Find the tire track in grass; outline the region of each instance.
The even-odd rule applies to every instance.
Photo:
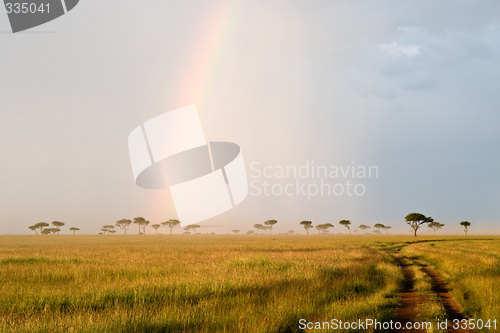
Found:
[[[427,265],[417,260],[413,260],[415,264],[419,265],[428,276],[430,277],[434,292],[438,295],[440,302],[443,306],[447,314],[449,327],[447,331],[451,333],[475,333],[475,330],[465,329],[454,329],[451,321],[455,319],[461,320],[464,319],[468,319],[463,313],[460,304],[456,301],[447,288],[446,284],[442,278],[434,271]]]
[[[422,299],[414,289],[414,277],[406,257],[402,257],[390,254],[400,267],[402,271],[404,279],[403,284],[403,288],[400,294],[399,304],[395,313],[395,317],[393,321],[401,323],[401,327],[406,327],[406,324],[410,322],[414,322],[419,313],[418,310],[418,305],[422,303]],[[400,329],[389,330],[390,333],[398,333],[402,332],[413,333],[425,332],[424,330],[410,329],[412,330]]]
[[[404,328],[405,323],[414,321],[418,314],[418,305],[424,303],[424,300],[413,290],[414,278],[411,272],[410,266],[414,264],[420,266],[427,276],[431,279],[432,289],[434,293],[438,296],[439,301],[446,311],[448,322],[448,327],[447,332],[452,333],[477,333],[473,329],[453,328],[453,320],[469,319],[463,313],[461,306],[454,298],[449,291],[443,279],[426,264],[415,259],[411,259],[401,254],[400,250],[405,246],[401,246],[395,252],[396,254],[388,252],[395,260],[401,268],[404,276],[404,284],[403,289],[400,293],[400,304],[397,309],[394,320],[402,323]],[[424,332],[421,330],[391,330],[388,332]]]

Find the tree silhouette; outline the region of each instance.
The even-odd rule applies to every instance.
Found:
[[[40,229],[40,234],[42,234],[43,228],[45,228],[49,226],[49,224],[45,222],[40,222],[38,223],[37,223],[33,226],[36,227],[38,229]]]
[[[30,226],[28,228],[33,231],[35,231],[36,234],[38,234],[37,230],[38,228],[34,225]]]
[[[234,233],[237,234],[241,231],[237,229],[236,229],[231,231]]]
[[[294,234],[295,232],[295,230],[290,230],[289,229],[288,234]]]
[[[158,233],[158,229],[162,226],[159,224],[154,224],[150,226],[154,229],[155,229],[157,235]]]
[[[362,230],[364,234],[365,232],[365,230],[371,228],[368,226],[363,224],[358,227],[358,228]]]
[[[351,223],[351,221],[349,220],[342,220],[338,222],[340,223],[339,224],[343,225],[344,226],[348,229],[350,234],[351,234],[351,231],[349,226]]]
[[[462,221],[461,223],[460,221],[460,226],[461,224],[464,228],[465,236],[467,236],[468,228],[471,224],[470,222],[466,221]]]
[[[273,225],[277,223],[277,220],[268,220],[263,223],[270,228],[267,229],[270,230],[271,235],[272,233],[272,231]]]
[[[260,230],[264,229],[263,228],[263,225],[261,224],[256,224],[253,226],[256,230],[257,228],[257,233],[260,234]]]
[[[302,221],[301,220],[300,225],[302,225],[306,231],[307,235],[309,234],[309,229],[313,228],[312,221]]]
[[[46,234],[46,235],[50,234],[54,234],[54,235],[60,232],[60,229],[58,228],[45,228],[42,230],[42,234]]]
[[[389,226],[384,226],[383,228],[386,232],[387,235],[389,230],[390,229],[393,227]]]
[[[384,228],[385,226],[384,224],[378,223],[374,225],[374,229],[375,228],[379,230]]]
[[[65,223],[58,221],[53,221],[51,224],[57,229],[58,229],[57,233],[61,232],[60,231],[60,228],[65,225]]]
[[[103,230],[103,234],[109,233],[113,233],[110,231],[114,231],[114,225],[104,225],[101,230],[102,232]]]
[[[150,222],[145,219],[142,217],[135,217],[133,221],[133,223],[138,225],[138,234],[141,234],[141,227],[143,230],[143,234],[145,234],[145,229]]]
[[[195,224],[190,224],[192,225],[188,225],[185,229],[186,231],[193,230],[193,232],[191,233],[195,234],[197,228],[200,228],[200,226]]]
[[[76,227],[72,227],[68,230],[73,231],[74,235],[77,233],[75,232],[80,230],[80,229]]]
[[[326,224],[321,224],[315,227],[322,233],[328,233],[328,228],[334,227],[334,225],[330,223],[324,223]]]
[[[434,222],[430,222],[427,226],[433,230],[433,234],[435,234],[436,231],[444,227],[446,225],[435,221]]]
[[[272,229],[273,228],[269,225],[264,225],[260,228],[266,233],[267,236],[267,231]]]
[[[115,234],[116,232],[116,230],[109,230],[108,228],[108,234]]]
[[[125,236],[129,227],[132,222],[130,219],[122,219],[117,221],[116,222],[116,226],[117,226],[124,230]]]
[[[175,226],[180,225],[180,221],[176,219],[171,219],[169,220],[161,223],[161,224],[170,228],[170,234],[172,234],[172,230]]]
[[[420,227],[422,224],[435,222],[434,221],[431,217],[427,217],[424,215],[420,213],[409,213],[405,218],[405,219],[407,223],[414,231],[414,236],[417,237],[417,231]]]
[[[254,230],[250,230],[245,233],[248,234],[251,235],[249,234],[254,234]]]

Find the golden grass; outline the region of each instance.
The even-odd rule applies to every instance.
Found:
[[[390,319],[397,300],[397,291],[401,277],[399,270],[386,255],[369,247],[383,238],[323,236],[249,236],[196,235],[132,236],[0,236],[0,332],[121,332],[134,331],[145,332],[298,332],[298,321],[302,318],[312,321],[338,319],[349,320],[364,318]]]
[[[299,332],[299,319],[315,322],[336,319],[347,321],[368,318],[382,321],[391,319],[397,303],[402,277],[400,269],[383,250],[393,251],[402,248],[403,253],[429,263],[449,282],[453,293],[468,315],[474,318],[499,318],[500,238],[488,240],[465,240],[454,237],[354,236],[322,235],[181,235],[139,236],[133,235],[59,236],[0,236],[0,332]],[[428,300],[419,307],[420,313],[418,320],[433,321],[443,318],[443,309],[431,291],[429,279],[415,267],[416,290]]]
[[[500,313],[500,239],[496,237],[475,239],[471,237],[467,239],[447,239],[446,241],[426,242],[416,243],[408,246],[402,251],[407,255],[417,258],[432,265],[437,272],[443,277],[448,284],[451,293],[462,306],[465,312],[470,318],[486,320],[497,318],[497,326]]]

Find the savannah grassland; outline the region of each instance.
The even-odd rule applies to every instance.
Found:
[[[469,238],[457,237],[356,236],[322,235],[162,235],[34,236],[0,236],[0,332],[298,332],[301,317],[309,321],[329,321],[334,318],[352,321],[365,318],[387,321],[393,318],[403,277],[400,269],[389,253],[399,250],[402,254],[429,263],[446,281],[467,315],[473,318],[500,319],[500,237]],[[419,307],[419,319],[432,321],[446,316],[432,292],[422,273],[414,269],[418,282],[415,287],[428,301]]]

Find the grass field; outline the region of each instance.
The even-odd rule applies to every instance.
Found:
[[[500,238],[492,240],[459,240],[449,237],[446,242],[433,238],[417,238],[436,241],[407,245],[415,238],[399,236],[376,236],[282,235],[275,236],[253,235],[195,235],[127,236],[110,235],[90,236],[0,236],[0,332],[298,332],[301,318],[309,321],[354,320],[366,318],[390,321],[397,305],[402,276],[399,267],[383,249],[406,245],[402,252],[429,261],[449,280],[455,294],[468,314],[485,318],[499,315],[498,296],[493,292],[498,291]],[[421,317],[427,319],[444,315],[436,301],[420,308]],[[430,291],[424,280],[416,286],[423,294]],[[460,260],[465,254],[471,261],[465,264]]]
[[[496,318],[500,320],[500,240],[495,238],[480,240],[426,242],[417,243],[407,246],[402,252],[407,255],[424,261],[430,264],[440,272],[442,277],[447,281],[453,295],[471,318],[492,319]]]

